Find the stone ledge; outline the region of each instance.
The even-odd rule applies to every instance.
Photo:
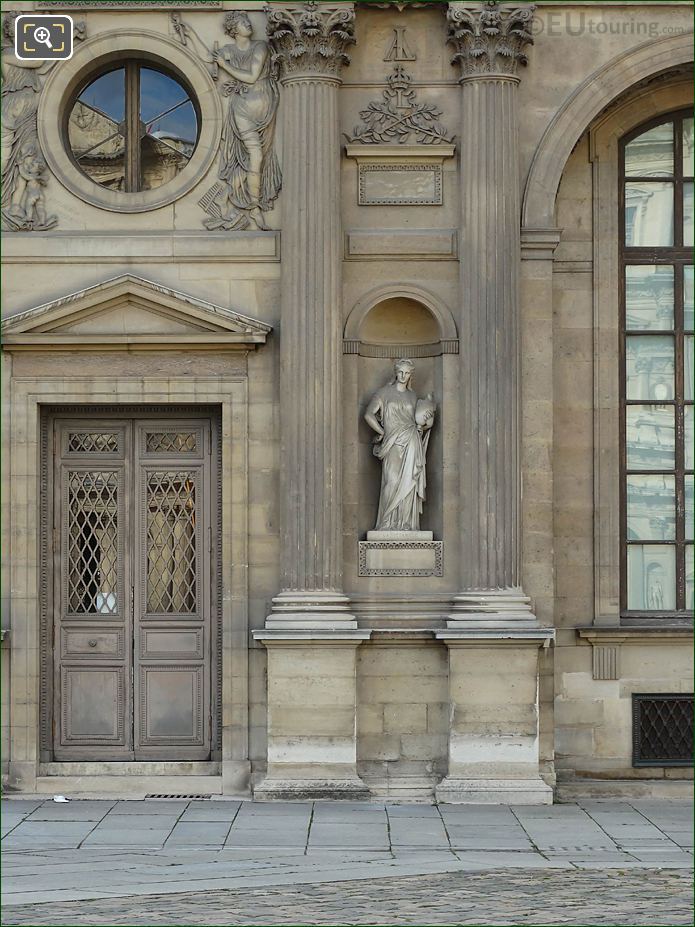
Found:
[[[617,644],[640,644],[645,643],[663,645],[679,642],[693,638],[693,627],[657,627],[653,626],[645,627],[588,627],[575,629],[579,638],[587,641],[592,644],[604,645]]]
[[[123,233],[87,233],[80,231],[71,232],[33,233],[29,236],[22,233],[3,233],[2,238],[2,264],[40,263],[93,263],[169,263],[175,260],[187,262],[214,262],[220,260],[231,262],[261,262],[278,263],[280,259],[280,231],[254,232],[225,232],[191,231],[176,233],[162,233],[153,230],[139,234]]]

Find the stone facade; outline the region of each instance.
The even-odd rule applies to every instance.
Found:
[[[3,253],[3,779],[9,788],[41,792],[220,793],[272,798],[388,797],[463,802],[544,803],[559,795],[638,788],[676,795],[693,770],[683,765],[633,766],[633,695],[692,692],[692,627],[682,609],[633,617],[621,606],[620,281],[621,140],[642,125],[692,106],[692,11],[688,3],[300,3],[224,2],[61,4],[76,20],[75,52],[70,60],[29,73],[12,57],[12,13],[51,11],[52,3],[5,3],[3,51]],[[209,748],[178,734],[155,749],[158,713],[147,690],[127,681],[118,757],[60,674],[102,672],[116,657],[65,651],[64,635],[79,626],[62,597],[71,497],[61,498],[51,422],[109,420],[211,421],[218,451],[216,483],[204,501],[209,534],[195,553],[210,569],[197,580],[204,593],[202,724],[209,720]],[[418,532],[375,532],[381,472],[365,410],[403,357],[414,364],[412,390],[436,409],[425,449],[427,487]],[[133,567],[131,617],[121,608],[128,667],[148,667],[142,637],[150,626],[176,638],[174,617],[137,612],[138,566]],[[142,103],[140,114],[114,116],[115,73]],[[111,120],[116,138],[99,161],[77,130],[96,133]],[[83,754],[69,762],[55,757],[79,725],[85,724]],[[134,530],[122,540],[136,564],[143,541]],[[105,568],[102,536],[97,582],[104,596]]]

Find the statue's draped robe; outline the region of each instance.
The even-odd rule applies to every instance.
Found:
[[[41,86],[39,77],[33,70],[12,64],[7,58],[12,55],[12,49],[6,46],[3,50],[1,100],[2,98],[2,117],[1,121],[2,143],[2,209],[10,208],[19,178],[19,168],[18,164],[20,151],[26,143],[37,141],[36,116]]]
[[[218,178],[224,186],[227,203],[221,202],[221,216],[217,222],[207,222],[208,228],[230,228],[236,218],[241,225],[244,219],[237,216],[257,206],[263,212],[269,211],[281,188],[281,173],[273,142],[279,95],[277,84],[271,74],[271,59],[268,53],[258,79],[252,84],[231,81],[232,90],[229,97],[222,135]],[[250,161],[247,144],[250,135],[259,135],[262,154],[260,185],[260,197],[256,200],[249,190],[247,176],[250,169]],[[248,71],[258,42],[252,42],[248,49],[243,50],[232,44],[222,47],[221,53],[225,61],[235,69]]]
[[[383,387],[377,394],[381,404],[380,414],[384,435],[382,440],[374,445],[373,454],[382,461],[382,481],[376,530],[418,530],[425,498],[426,480],[425,458],[429,435],[429,430],[422,434],[415,421],[416,395],[412,390],[399,391],[395,385]]]

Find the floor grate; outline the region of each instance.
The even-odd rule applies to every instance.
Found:
[[[145,799],[148,800],[211,800],[211,794],[164,794],[154,793],[152,794],[146,794]]]

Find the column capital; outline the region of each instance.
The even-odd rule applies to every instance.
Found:
[[[524,50],[527,45],[533,44],[532,27],[535,6],[529,5],[518,7],[499,3],[494,0],[487,1],[474,7],[469,4],[458,2],[449,2],[447,12],[449,28],[448,42],[456,49],[451,62],[461,67],[461,80],[485,77],[500,77],[515,78],[519,64],[527,65],[527,57]]]
[[[330,5],[309,0],[309,2],[280,6],[268,4],[265,9],[267,14],[267,35],[276,61],[280,64],[282,76],[286,81],[310,78],[339,80],[342,66],[349,64],[350,59],[346,52],[348,46],[355,43],[354,32],[355,15],[353,3],[338,3]]]

